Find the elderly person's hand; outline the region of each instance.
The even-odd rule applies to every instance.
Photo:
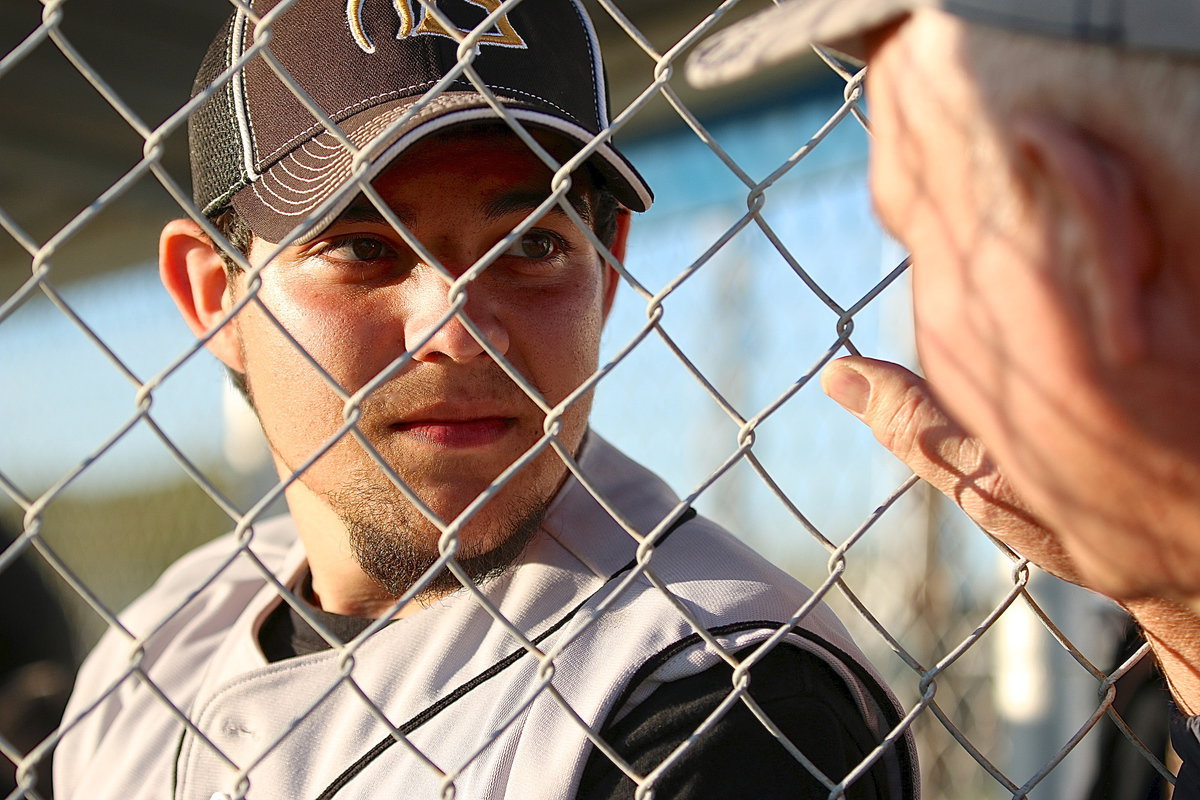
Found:
[[[989,457],[983,442],[967,433],[941,409],[924,380],[901,366],[867,358],[849,357],[833,362],[821,376],[824,391],[869,426],[878,440],[917,474],[952,499],[990,535],[1051,574],[1087,588],[1093,588],[1071,555],[1069,543],[1041,522]],[[1164,598],[1121,599],[1121,604],[1135,617],[1147,635],[1181,708],[1188,714],[1200,714],[1200,616],[1183,605]],[[1130,564],[1131,571],[1143,565]]]

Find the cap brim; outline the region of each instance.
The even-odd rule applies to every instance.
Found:
[[[860,61],[865,61],[864,35],[900,17],[916,7],[933,4],[927,0],[791,0],[746,19],[702,42],[693,52],[687,64],[687,78],[697,88],[712,87],[733,81],[794,56],[815,44],[825,45]]]
[[[306,231],[292,242],[301,244],[317,236],[351,203],[358,192],[342,191],[354,172],[353,153],[325,131],[289,153],[232,197],[231,203],[255,234],[270,242],[281,242],[302,225]],[[453,126],[480,121],[504,122],[482,96],[471,92],[447,92],[435,98],[415,113],[410,113],[420,100],[407,99],[377,106],[345,121],[340,128],[356,147],[368,149],[372,156],[363,176],[371,181],[398,156],[421,139]],[[654,197],[646,182],[622,154],[607,142],[600,145],[588,162],[598,170],[619,202],[635,212],[649,209]],[[548,129],[586,146],[596,135],[556,114],[516,101],[505,101],[505,110],[527,127]]]
[[[782,4],[748,18],[702,42],[691,54],[687,67],[687,79],[699,89],[724,84],[795,55],[813,44],[821,44],[864,62],[866,58],[865,35],[919,8],[939,8],[976,23],[1027,33],[1094,42],[1131,49],[1158,51],[1193,56],[1200,51],[1200,5],[1194,0],[1149,0],[1123,3],[1049,2],[1042,0],[785,0]]]

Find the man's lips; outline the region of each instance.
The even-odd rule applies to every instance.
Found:
[[[395,430],[439,446],[451,448],[463,448],[482,447],[493,443],[503,438],[516,423],[515,417],[481,416],[461,418],[420,418],[397,423],[392,426]]]

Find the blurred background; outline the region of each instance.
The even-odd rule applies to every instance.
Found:
[[[674,108],[682,105],[754,185],[773,175],[843,108],[846,80],[814,55],[720,91],[696,92],[679,74],[651,92],[657,60],[714,11],[714,0],[620,0],[608,8],[589,2],[605,52],[614,119],[633,105],[616,138],[656,191],[656,206],[635,220],[626,267],[642,288],[622,287],[605,337],[603,360],[621,353],[646,327],[651,297],[664,292],[662,322],[600,383],[592,421],[596,431],[665,477],[682,496],[699,492],[694,504],[813,587],[829,581],[831,550],[849,541],[843,583],[828,598],[909,709],[925,704],[915,721],[928,799],[1009,797],[1030,782],[1033,798],[1159,798],[1167,795],[1160,773],[1101,715],[1103,678],[1138,648],[1117,608],[1088,593],[1021,569],[943,500],[918,483],[881,511],[910,475],[808,379],[839,341],[839,318],[877,290],[905,256],[873,220],[866,180],[869,135],[851,114],[769,186],[758,220],[747,218],[749,189]],[[233,526],[221,503],[245,512],[276,482],[252,414],[230,389],[217,362],[196,346],[158,282],[155,263],[158,230],[180,207],[141,163],[145,141],[135,128],[157,129],[187,100],[195,65],[231,6],[223,0],[71,0],[48,8],[33,0],[3,0],[0,11],[0,324],[0,520],[11,544],[0,554],[0,655],[0,797],[17,761],[49,734],[75,663],[104,630],[106,619],[143,591],[173,559]],[[901,274],[853,315],[852,345],[867,355],[914,364],[907,287]],[[1116,703],[1152,753],[1166,760],[1164,695],[1147,659],[1123,677]],[[175,125],[164,141],[163,167],[188,192],[185,129]],[[738,449],[740,426],[770,408],[754,429],[753,456],[721,471]],[[763,7],[747,0],[727,14],[720,26]],[[46,13],[64,47],[38,33]],[[159,381],[142,412],[138,390]]]

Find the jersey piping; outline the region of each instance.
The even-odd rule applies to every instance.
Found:
[[[428,707],[397,728],[400,734],[408,735],[433,718],[471,691],[502,672],[529,652],[524,649],[518,649],[469,681],[461,685],[453,692]],[[389,735],[378,743],[340,775],[318,796],[317,800],[330,800],[372,762],[399,740]],[[636,557],[607,578],[604,584],[592,594],[585,598],[556,622],[532,640],[533,645],[539,644],[559,630],[613,581],[636,566]],[[664,533],[659,542],[664,541],[681,526],[695,517],[698,513],[690,506]]]

